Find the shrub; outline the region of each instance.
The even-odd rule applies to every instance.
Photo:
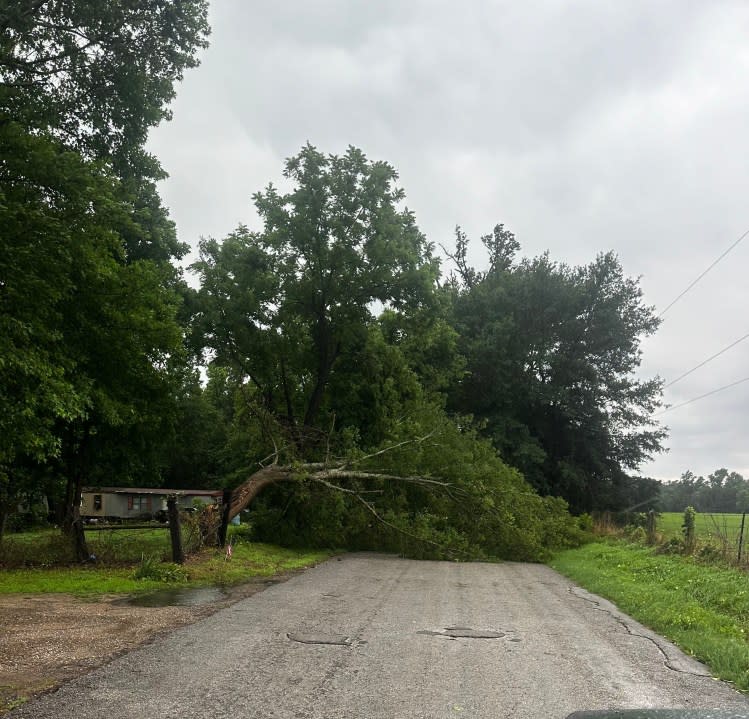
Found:
[[[684,542],[677,538],[671,538],[656,548],[656,554],[660,554],[675,555],[684,553]]]
[[[587,513],[582,513],[577,519],[579,529],[583,532],[588,533],[592,533],[594,528],[594,521],[592,516]]]
[[[698,559],[703,562],[712,564],[717,563],[725,563],[727,558],[725,551],[718,547],[708,544],[701,547],[697,555]]]
[[[630,526],[625,529],[625,534],[628,540],[634,543],[641,544],[647,543],[648,537],[646,530],[641,526]]]
[[[156,555],[143,555],[140,562],[133,575],[134,579],[148,579],[165,582],[182,582],[188,579],[187,571],[180,565],[169,563],[162,563]]]
[[[684,512],[684,519],[682,527],[682,530],[684,538],[684,549],[685,553],[690,554],[694,552],[696,544],[696,512],[694,508],[689,505]]]

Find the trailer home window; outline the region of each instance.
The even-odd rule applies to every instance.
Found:
[[[128,508],[134,511],[146,512],[151,510],[151,496],[132,496],[128,498]]]

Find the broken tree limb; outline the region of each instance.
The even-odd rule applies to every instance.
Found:
[[[350,469],[343,465],[330,467],[320,463],[311,463],[307,464],[281,466],[277,464],[261,468],[232,492],[228,513],[228,521],[250,505],[253,500],[268,486],[287,481],[298,481],[304,479],[320,483],[331,488],[342,489],[337,485],[331,484],[336,481],[355,480],[367,480],[394,481],[421,485],[429,487],[450,488],[450,483],[428,477],[416,476],[402,476],[391,474]]]

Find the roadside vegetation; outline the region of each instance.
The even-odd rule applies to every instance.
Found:
[[[205,547],[191,554],[184,566],[168,562],[171,550],[168,531],[163,529],[145,530],[125,530],[89,532],[91,548],[102,552],[103,560],[86,565],[70,564],[70,547],[60,540],[59,531],[48,530],[20,533],[9,535],[3,548],[5,561],[0,566],[0,594],[17,593],[64,593],[88,597],[107,594],[138,594],[176,586],[230,586],[249,581],[255,577],[265,577],[314,565],[331,556],[332,552],[323,550],[298,550],[246,541],[241,528],[230,527],[232,554],[228,559],[225,550]]]
[[[597,524],[598,537],[595,542],[557,554],[550,565],[588,590],[608,599],[638,621],[671,640],[687,653],[709,666],[715,677],[731,682],[741,691],[749,691],[749,577],[745,555],[739,562],[737,545],[742,515],[702,515],[689,508],[683,513],[667,513],[657,518],[655,534],[647,531],[647,518],[642,516],[629,526],[618,530],[609,524]]]

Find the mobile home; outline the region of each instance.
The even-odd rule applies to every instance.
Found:
[[[151,519],[164,517],[167,506],[167,498],[171,495],[176,495],[179,509],[191,509],[196,503],[209,504],[221,504],[222,490],[194,490],[105,487],[83,488],[80,513],[84,519],[118,520],[133,519]]]

